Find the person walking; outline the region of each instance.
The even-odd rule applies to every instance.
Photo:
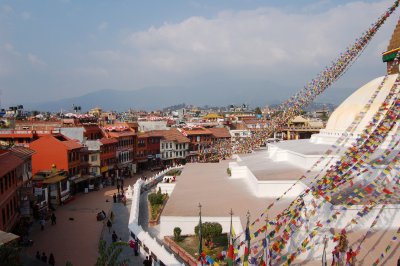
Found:
[[[42,216],[39,222],[39,223],[41,227],[42,232],[44,229],[45,224],[45,220],[43,216]]]
[[[109,233],[111,233],[112,223],[109,218],[107,222],[107,228],[108,226]]]
[[[51,216],[51,221],[52,225],[55,225],[56,223],[56,217],[54,213],[54,211]]]
[[[53,253],[50,253],[49,260],[48,261],[49,265],[50,265],[54,266],[55,264],[55,259]]]
[[[46,252],[43,252],[41,258],[42,261],[46,263],[47,263],[47,257],[45,253]]]
[[[39,251],[37,251],[36,255],[36,259],[39,260],[41,260],[41,256]]]
[[[115,243],[118,239],[118,237],[116,233],[114,232],[116,231],[113,231],[112,238],[112,242]]]
[[[117,197],[115,192],[113,195],[113,202],[116,203],[117,201]]]
[[[146,266],[150,265],[147,263],[149,263],[148,256],[145,257],[147,258],[143,261],[143,265]]]
[[[120,188],[120,187],[119,183],[117,183],[117,188],[119,194]]]

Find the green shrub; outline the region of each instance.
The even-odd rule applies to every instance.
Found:
[[[157,205],[163,204],[164,200],[164,195],[163,195],[159,193],[152,193],[148,195],[148,199],[150,203],[152,206]]]
[[[174,239],[176,242],[180,242],[181,240],[181,229],[179,227],[175,227],[174,230]]]
[[[214,222],[204,222],[206,223],[202,223],[202,237],[208,242],[221,235],[222,233],[222,228],[221,224]],[[199,226],[198,224],[195,228],[195,233],[198,237],[199,230]]]
[[[227,173],[230,177],[231,175],[231,169],[229,168],[227,168]]]

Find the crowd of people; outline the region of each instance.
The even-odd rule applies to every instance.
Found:
[[[36,255],[36,259],[45,263],[54,266],[55,264],[55,259],[53,253],[50,253],[49,257],[48,258],[45,252],[44,253],[43,251],[41,255],[39,251],[37,251]]]

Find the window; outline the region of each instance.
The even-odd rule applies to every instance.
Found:
[[[172,152],[170,152],[170,157],[172,157]]]
[[[60,182],[61,191],[63,191],[67,190],[68,184],[68,183],[67,179],[65,179]]]
[[[172,149],[172,143],[170,143],[170,149]]]
[[[97,155],[91,155],[91,160],[92,162],[97,160]]]

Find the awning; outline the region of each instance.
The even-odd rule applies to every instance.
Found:
[[[59,175],[58,176],[50,177],[52,178],[45,179],[41,182],[44,184],[54,184],[63,180],[67,178],[67,176],[63,176]]]
[[[87,175],[80,177],[73,180],[74,183],[78,183],[81,182],[95,178],[95,176]]]
[[[0,246],[8,243],[19,238],[19,236],[14,234],[2,231],[0,231]]]

